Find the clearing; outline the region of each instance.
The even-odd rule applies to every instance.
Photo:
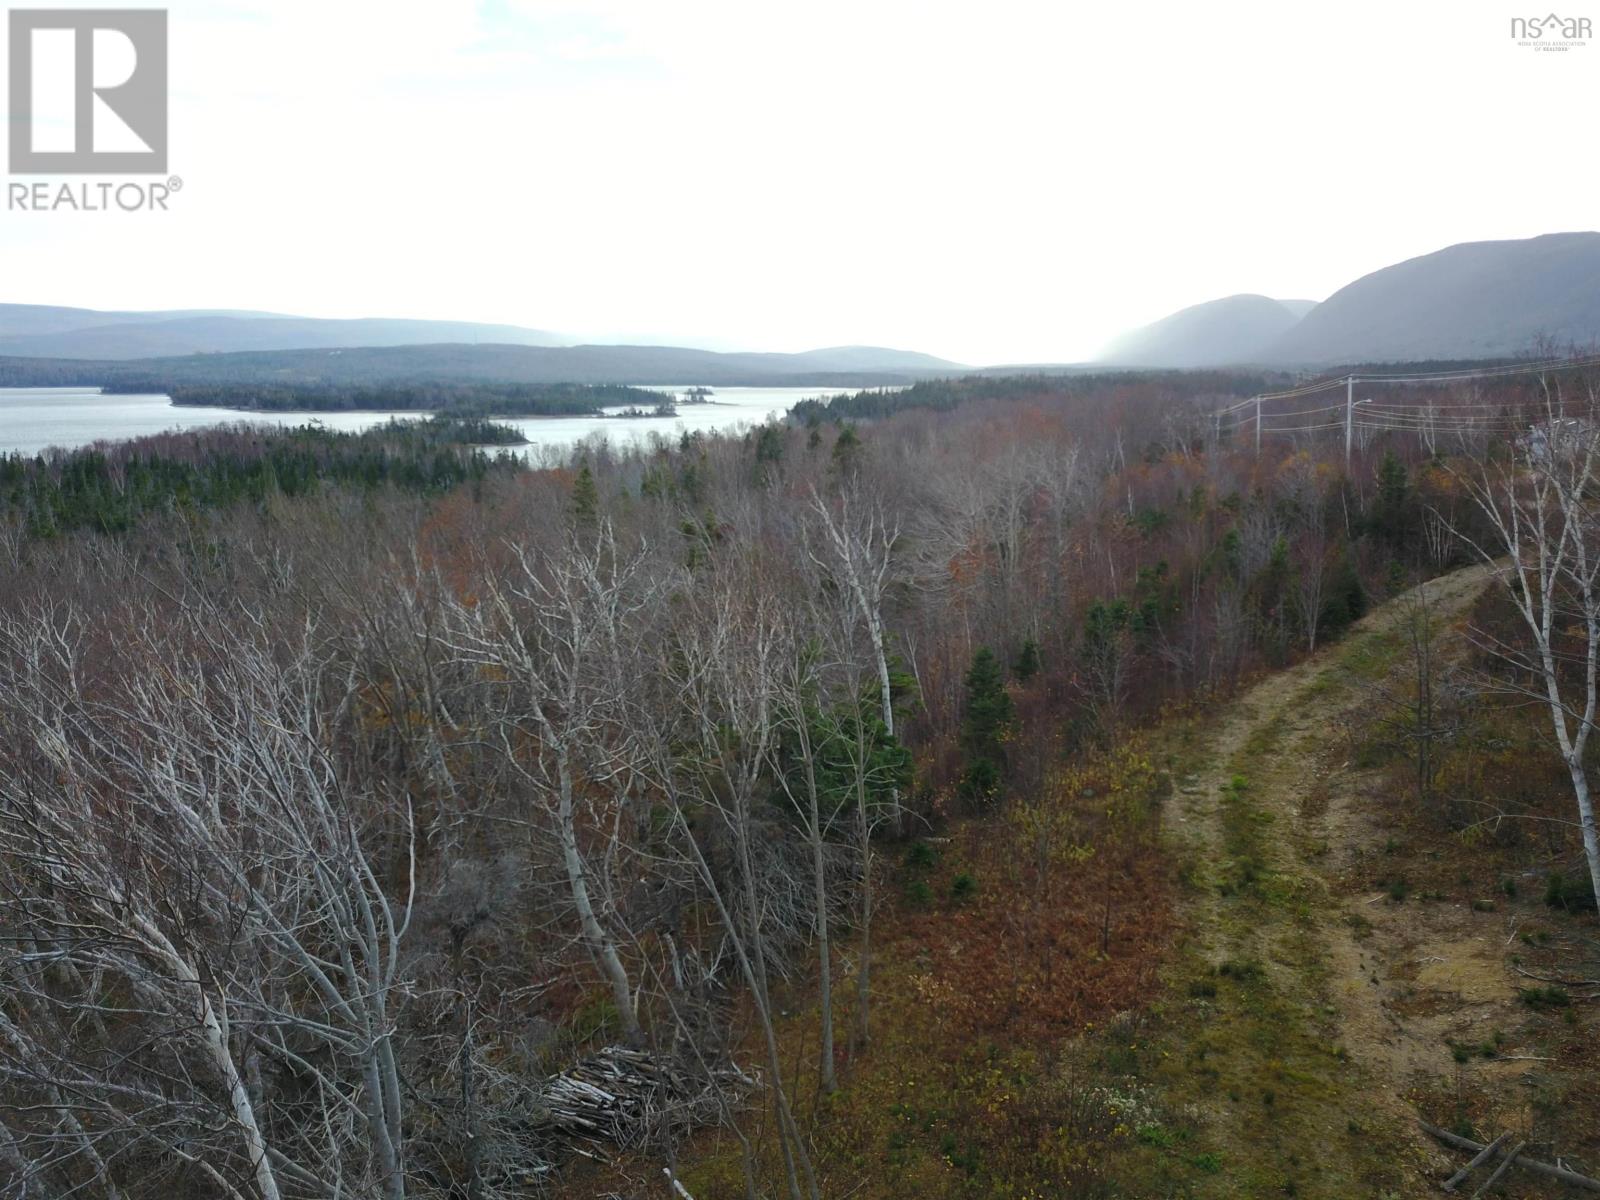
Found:
[[[1343,641],[1257,684],[1215,718],[1173,730],[1169,761],[1178,783],[1168,815],[1168,833],[1189,866],[1189,934],[1166,974],[1166,998],[1140,1075],[1158,1086],[1167,1120],[1146,1130],[1109,1173],[1125,1195],[1371,1197],[1427,1196],[1467,1155],[1445,1151],[1418,1130],[1417,1118],[1517,1131],[1518,1138],[1560,1134],[1562,1098],[1593,1071],[1594,1015],[1573,1007],[1554,1014],[1522,1002],[1517,922],[1541,916],[1535,903],[1519,906],[1496,885],[1501,876],[1443,830],[1403,841],[1415,804],[1355,753],[1349,730],[1378,682],[1408,669],[1409,651],[1400,631],[1408,608],[1394,600],[1369,614]],[[1448,652],[1461,649],[1457,626],[1490,579],[1481,566],[1432,581],[1427,586]],[[1579,1116],[1557,1148],[1595,1166],[1593,1117]],[[1568,1194],[1515,1169],[1502,1182],[1508,1195]],[[1449,870],[1452,887],[1415,894],[1412,874],[1436,880]]]

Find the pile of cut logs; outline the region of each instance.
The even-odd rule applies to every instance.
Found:
[[[670,1130],[714,1123],[758,1086],[758,1081],[732,1065],[713,1070],[686,1070],[647,1051],[611,1046],[546,1081],[538,1093],[539,1128],[557,1138],[609,1143],[622,1148],[638,1148]]]

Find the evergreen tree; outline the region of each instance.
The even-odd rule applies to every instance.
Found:
[[[1325,637],[1331,640],[1339,635],[1367,611],[1367,599],[1364,587],[1346,548],[1339,556],[1330,577],[1322,606],[1319,623]]]
[[[832,455],[833,467],[842,475],[852,475],[856,468],[862,443],[853,425],[845,423],[841,428],[833,446]]]
[[[597,488],[589,466],[586,462],[580,469],[573,486],[570,509],[574,524],[581,526],[591,526],[598,517],[599,501]]]
[[[775,468],[781,463],[784,450],[784,439],[782,427],[776,423],[770,422],[762,426],[756,438],[755,457],[757,465],[762,468],[768,467]]]
[[[967,703],[960,737],[965,765],[960,792],[967,799],[982,803],[992,802],[1001,796],[1005,761],[1004,744],[1013,729],[1015,718],[1014,704],[1005,687],[1003,670],[998,659],[989,648],[978,649],[966,678]]]
[[[1013,668],[1014,674],[1019,682],[1026,683],[1042,669],[1042,661],[1038,643],[1030,637],[1023,644]]]
[[[1406,546],[1414,532],[1414,513],[1413,494],[1406,466],[1392,451],[1386,451],[1379,467],[1377,475],[1378,490],[1368,517],[1368,527],[1373,534],[1397,549]]]

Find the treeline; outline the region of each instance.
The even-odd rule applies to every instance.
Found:
[[[943,1080],[1041,1069],[1001,1058],[1003,1046],[1038,1055],[1138,1002],[1157,851],[1128,833],[1160,805],[1156,767],[1120,747],[1164,709],[1205,699],[1335,636],[1373,599],[1460,561],[1452,531],[1478,528],[1449,457],[1502,453],[1497,435],[1433,450],[1405,431],[1358,444],[1347,467],[1340,442],[1217,443],[1210,419],[1221,376],[975,381],[867,424],[797,423],[619,451],[591,443],[566,467],[536,471],[471,450],[299,431],[280,440],[248,428],[4,465],[0,492],[0,967],[8,978],[0,1151],[44,1193],[94,1197],[523,1195],[603,1136],[647,1165],[685,1168],[696,1126],[721,1125],[736,1166],[702,1194],[780,1194],[799,1200],[946,1171],[968,1140],[1006,1120],[1005,1107],[899,1115],[891,1138],[833,1124],[826,1096],[897,1046],[882,1007],[927,1022],[915,1069]],[[949,919],[928,915],[915,968],[881,981],[894,863],[919,871],[968,822],[998,841],[995,876],[951,878]],[[818,1011],[815,1038],[785,1041],[794,1008]],[[1040,1172],[1036,1138],[1014,1157]],[[905,905],[933,902],[921,875]]]
[[[438,382],[359,385],[317,382],[266,384],[251,382],[173,383],[160,376],[118,376],[105,390],[116,393],[167,394],[176,405],[229,407],[265,411],[434,411],[456,416],[503,417],[590,415],[610,406],[633,405],[653,407],[669,399],[663,393],[617,385],[550,384],[546,385]]]
[[[529,440],[516,427],[481,417],[434,413],[422,420],[402,420],[394,417],[378,431],[383,437],[392,440],[409,440],[424,445],[458,445],[503,446],[525,445]]]
[[[1166,384],[1174,395],[1239,398],[1282,385],[1287,377],[1259,372],[1085,371],[1079,372],[968,375],[960,378],[923,380],[903,388],[880,388],[832,397],[805,399],[791,409],[792,419],[802,422],[878,419],[911,409],[948,411],[973,400],[1030,400],[1098,395],[1117,387],[1138,388]]]
[[[412,494],[439,495],[467,483],[480,483],[494,473],[516,470],[515,459],[491,457],[477,446],[519,444],[524,440],[516,430],[487,421],[436,417],[423,421],[395,422],[361,433],[335,431],[315,425],[287,429],[243,425],[139,439],[135,442],[29,457],[16,454],[0,456],[0,522],[35,540],[80,531],[125,533],[146,515],[260,503],[273,496],[303,497],[327,485],[367,492],[388,487]]]
[[[277,370],[270,352],[223,356],[201,355],[151,362],[98,362],[0,357],[0,387],[99,387],[110,394],[165,394],[176,404],[264,411],[438,411],[452,415],[487,417],[589,415],[608,407],[634,406],[651,409],[672,399],[668,394],[642,388],[611,384],[529,383],[452,377],[449,363],[442,365],[436,378],[412,376],[399,378],[380,361],[368,365],[362,350],[322,352],[316,358],[326,366],[309,371],[300,358],[290,358],[291,365]]]

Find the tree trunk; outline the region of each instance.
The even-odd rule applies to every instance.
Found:
[[[861,886],[859,960],[857,979],[856,1039],[858,1050],[864,1051],[870,1042],[870,1004],[871,925],[873,913],[871,832],[865,803],[863,782],[858,777],[858,840],[862,874]]]
[[[209,997],[199,990],[198,1015],[204,1044],[213,1064],[222,1077],[234,1118],[241,1128],[255,1183],[262,1200],[280,1200],[280,1193],[268,1155],[266,1144],[257,1121],[244,1081],[233,1060],[222,1025]],[[191,970],[189,974],[198,989],[201,985]]]
[[[632,992],[625,968],[613,942],[596,916],[590,898],[584,863],[578,848],[574,810],[572,774],[566,750],[558,749],[558,815],[566,872],[574,906],[585,938],[609,983],[624,1035],[631,1045],[638,1045],[642,1037],[633,1003]]]
[[[1597,828],[1595,812],[1585,769],[1580,758],[1569,758],[1567,764],[1578,807],[1583,844],[1592,886],[1599,905],[1600,903],[1600,832]]]
[[[826,881],[826,870],[819,801],[814,758],[808,735],[802,733],[809,799],[810,837],[812,845],[815,916],[815,929],[818,945],[820,1021],[821,1035],[819,1050],[819,1085],[824,1095],[832,1095],[836,1090],[831,965],[831,951]]]

